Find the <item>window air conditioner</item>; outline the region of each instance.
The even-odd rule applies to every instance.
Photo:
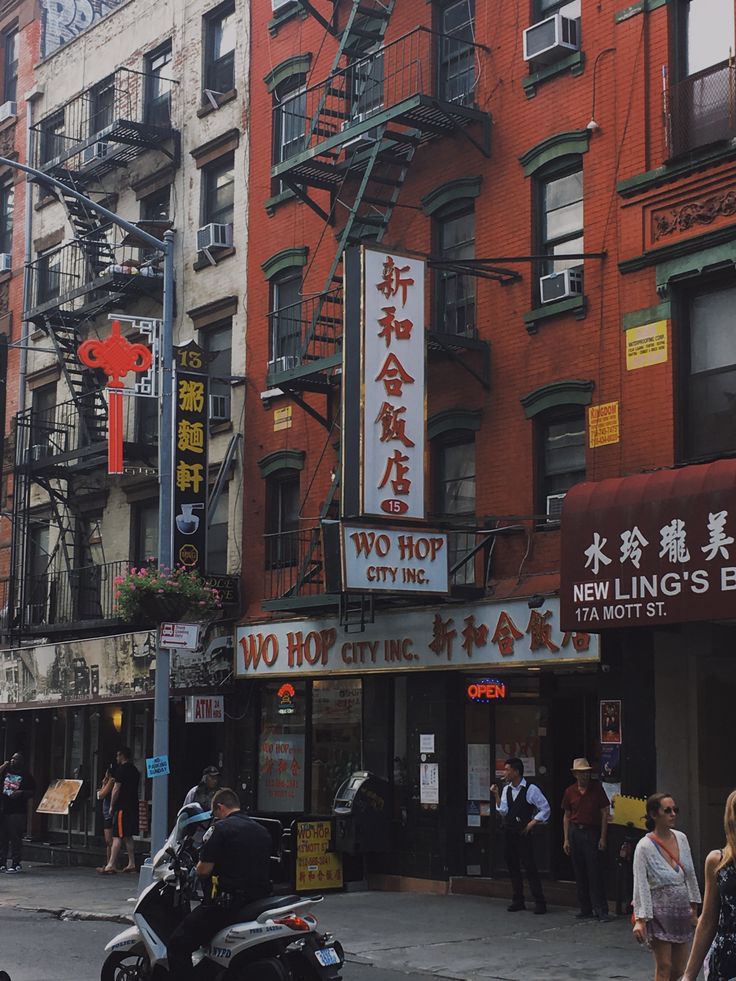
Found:
[[[197,234],[197,247],[198,251],[203,251],[218,248],[228,248],[232,247],[233,241],[233,224],[222,224],[212,223],[199,228]]]
[[[12,257],[10,253],[0,253],[0,272],[7,272],[11,270],[12,264]]]
[[[209,418],[210,422],[218,422],[229,421],[231,416],[230,403],[230,397],[226,395],[209,395]]]
[[[523,32],[523,56],[526,61],[534,60],[543,63],[555,62],[569,53],[579,50],[579,21],[557,13],[552,16],[530,27]]]
[[[541,277],[539,281],[541,302],[546,303],[558,301],[582,294],[583,285],[582,278],[582,270],[578,268],[570,268],[562,271]]]
[[[546,502],[547,523],[558,522],[561,520],[562,506],[566,493],[547,495]]]
[[[107,143],[98,141],[84,148],[82,155],[82,166],[90,165],[106,158],[109,154],[109,147]]]
[[[31,462],[37,462],[49,456],[50,452],[49,444],[43,443],[30,446],[29,453]]]
[[[0,106],[0,123],[5,121],[17,115],[17,109],[16,102],[12,101],[7,101]]]
[[[268,362],[268,374],[278,374],[286,372],[298,367],[299,363],[299,358],[295,355],[288,355],[278,357]]]

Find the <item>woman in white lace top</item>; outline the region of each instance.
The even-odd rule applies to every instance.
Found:
[[[646,804],[648,834],[637,845],[634,856],[634,895],[633,900],[635,923],[633,931],[637,941],[652,946],[656,962],[655,981],[677,981],[684,971],[697,919],[697,907],[701,899],[688,840],[684,833],[674,830],[678,809],[671,795],[659,793],[651,796]]]

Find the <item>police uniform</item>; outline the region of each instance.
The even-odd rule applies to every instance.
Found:
[[[215,823],[205,835],[200,854],[200,861],[213,864],[211,897],[187,915],[171,935],[168,944],[169,973],[178,981],[185,981],[192,976],[191,954],[206,943],[221,929],[237,920],[238,910],[247,903],[271,895],[270,866],[271,838],[264,828],[242,812],[235,812]]]

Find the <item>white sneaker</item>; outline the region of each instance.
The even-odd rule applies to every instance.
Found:
[[[23,869],[21,865],[19,864],[14,867],[8,869],[8,871],[11,871],[15,873],[22,873]]]
[[[10,866],[8,866],[5,870],[7,874],[15,873],[17,871],[16,867]]]
[[[6,866],[7,865],[3,865],[1,866],[0,867],[0,873],[6,873],[8,870]]]

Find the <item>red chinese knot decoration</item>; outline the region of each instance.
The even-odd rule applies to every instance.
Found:
[[[151,369],[153,355],[150,349],[141,343],[132,343],[121,335],[120,321],[114,320],[112,324],[112,331],[110,336],[104,340],[87,340],[79,346],[78,355],[81,362],[91,368],[103,370],[108,376],[109,402],[108,440],[108,473],[113,474],[123,474],[123,419],[121,390],[125,387],[122,379],[131,371],[141,373]]]

